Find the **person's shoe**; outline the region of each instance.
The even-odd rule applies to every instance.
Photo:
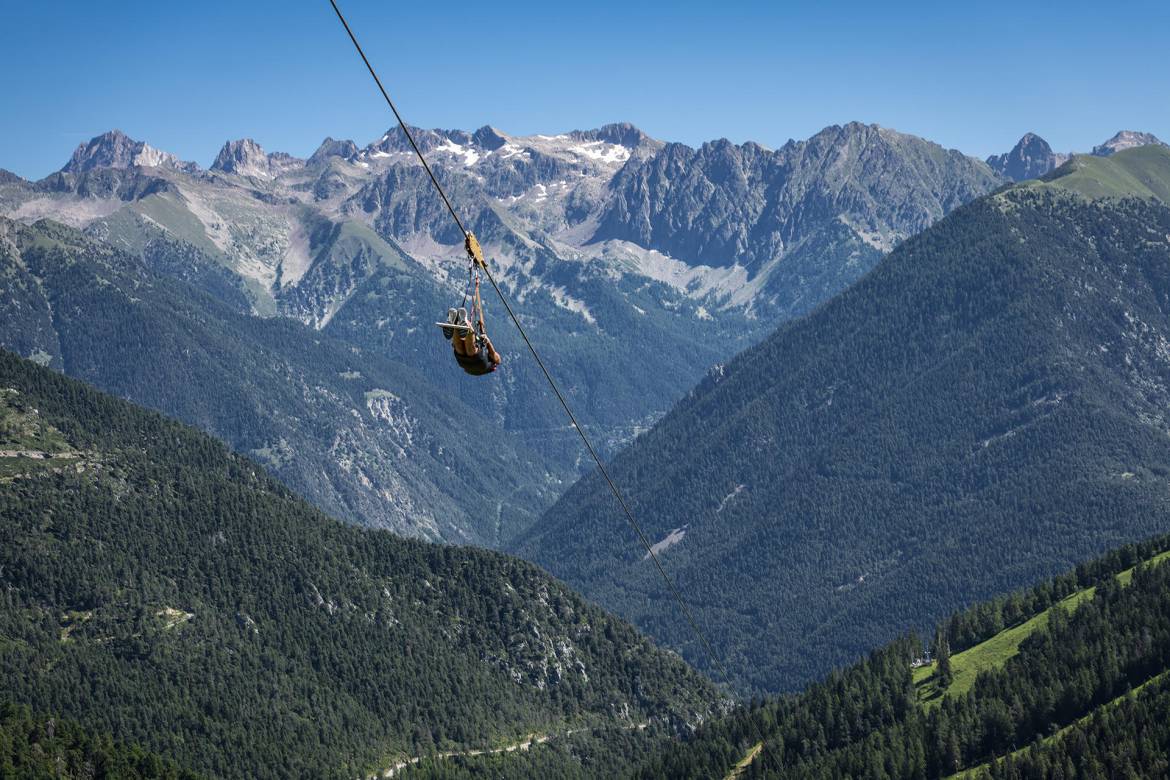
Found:
[[[454,308],[449,308],[446,321],[451,324],[458,324],[458,311]],[[451,340],[454,335],[456,329],[444,327],[440,330],[442,330],[443,335],[447,340]]]
[[[466,308],[461,307],[456,310],[456,317],[455,324],[469,326]]]

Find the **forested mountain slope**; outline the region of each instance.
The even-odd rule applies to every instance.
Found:
[[[0,345],[208,431],[265,465],[297,492],[338,518],[418,536],[495,546],[501,537],[524,526],[549,500],[556,483],[537,457],[498,438],[496,426],[470,405],[485,403],[484,395],[439,393],[409,367],[333,339],[296,322],[280,318],[260,319],[230,303],[229,287],[221,288],[219,299],[207,291],[223,280],[199,253],[183,254],[181,245],[154,244],[153,264],[172,263],[171,272],[157,272],[133,254],[113,249],[64,226],[44,221],[29,227],[0,218]],[[475,443],[493,441],[491,448],[482,449]]]
[[[77,721],[83,727],[156,751],[197,772],[219,777],[356,777],[409,756],[521,737],[532,732],[587,727],[626,729],[643,723],[658,733],[698,722],[718,700],[714,689],[673,654],[657,650],[634,629],[590,605],[530,564],[490,552],[414,541],[334,522],[296,497],[256,466],[207,436],[0,350],[0,698]]]
[[[1091,162],[1115,182],[1136,165],[1152,178],[1131,194],[1115,188],[1108,197],[1090,198],[1060,177],[1075,179],[1085,162],[1078,157],[1047,182],[1019,186],[970,204],[899,247],[868,277],[805,319],[789,324],[706,380],[653,429],[619,456],[612,467],[646,529],[711,634],[741,690],[793,689],[915,626],[922,627],[964,604],[1025,584],[1118,544],[1165,529],[1170,475],[1170,208],[1150,195],[1167,180],[1167,149],[1147,146]],[[572,488],[514,548],[702,665],[703,655],[597,479],[590,475]]]
[[[938,662],[922,667],[923,643],[913,636],[896,641],[849,669],[837,672],[799,696],[758,702],[705,726],[683,744],[665,747],[635,774],[639,779],[723,777],[736,762],[745,761],[742,778],[931,778],[951,776],[971,778],[1089,778],[1162,777],[1170,770],[1170,732],[1164,716],[1170,701],[1170,567],[1165,562],[1170,538],[1165,537],[1119,550],[1033,588],[957,614],[940,626],[933,643]],[[963,656],[982,656],[980,673],[965,685],[951,668]],[[1003,652],[1005,636],[1015,649]]]
[[[36,716],[27,708],[4,703],[0,707],[0,777],[24,780],[89,780],[93,778],[123,778],[127,780],[196,780],[198,776],[179,768],[173,763],[141,749],[117,744],[107,737],[96,736],[72,722],[54,717]]]

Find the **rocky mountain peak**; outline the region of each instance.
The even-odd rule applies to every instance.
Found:
[[[254,170],[267,170],[267,155],[259,144],[250,138],[246,138],[226,142],[221,149],[212,165],[210,170],[231,173],[249,174]]]
[[[597,129],[585,131],[574,131],[569,134],[574,140],[585,141],[600,141],[625,147],[629,149],[635,149],[647,144],[662,146],[661,142],[657,142],[634,125],[627,122],[606,124]]]
[[[623,167],[610,185],[614,195],[600,219],[591,241],[623,240],[647,247],[687,263],[720,268],[742,267],[752,280],[757,272],[773,273],[779,262],[815,264],[813,246],[854,246],[869,259],[878,257],[900,239],[918,231],[957,206],[997,186],[1000,181],[980,162],[916,137],[859,121],[825,128],[805,141],[790,141],[774,152],[752,143],[737,145],[726,139],[707,142],[697,149],[671,142],[649,158]],[[900,200],[891,203],[888,187],[897,181]],[[771,282],[761,276],[758,289]]]
[[[471,134],[461,130],[428,129],[412,126],[408,129],[415,142],[424,153],[445,145],[449,141],[463,146],[471,141]],[[414,151],[400,125],[394,125],[382,136],[363,151],[367,153],[380,152],[387,153]]]
[[[210,170],[225,173],[230,173],[264,179],[273,178],[291,167],[299,165],[302,161],[286,153],[280,152],[269,154],[253,139],[245,138],[226,142],[220,151],[212,165]]]
[[[1092,154],[1096,156],[1107,156],[1124,149],[1150,145],[1157,145],[1166,146],[1167,144],[1152,134],[1144,132],[1128,130],[1122,130],[1105,142],[1093,148]]]
[[[353,141],[348,139],[342,140],[326,137],[307,161],[311,164],[319,164],[330,158],[336,157],[346,159],[358,153],[358,147]]]
[[[185,169],[194,168],[193,164],[180,161],[175,155],[157,149],[143,142],[134,140],[119,130],[115,129],[95,137],[88,142],[80,144],[74,152],[70,160],[60,171],[67,173],[82,173],[98,168],[109,168],[122,169],[139,166],[146,167],[156,167],[165,166]]]
[[[1045,140],[1032,132],[1027,132],[1008,153],[987,157],[987,164],[998,174],[1014,181],[1038,178],[1050,172],[1067,160],[1069,155],[1055,153]]]
[[[783,149],[810,151],[818,154],[830,149],[840,151],[859,148],[869,143],[882,140],[893,131],[885,131],[876,124],[867,124],[857,121],[852,121],[842,125],[829,125],[804,141],[790,141]]]
[[[472,136],[472,142],[477,146],[492,151],[500,148],[507,143],[507,137],[491,126],[485,125],[477,130]]]

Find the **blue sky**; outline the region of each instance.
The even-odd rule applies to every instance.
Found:
[[[894,127],[979,156],[1009,149],[1024,131],[1036,131],[1060,150],[1085,150],[1123,128],[1146,130],[1170,138],[1170,2],[1063,3],[810,3],[644,3],[597,0],[587,3],[406,3],[342,0],[343,9],[409,123],[473,129],[487,123],[511,133],[555,132],[631,120],[655,137],[694,144],[720,137],[774,146],[853,119]],[[224,140],[250,135],[267,149],[309,155],[326,134],[368,143],[393,123],[325,0],[82,3],[1,1],[0,53],[5,85],[0,124],[0,166],[36,179],[61,166],[78,143],[112,127],[207,166]]]

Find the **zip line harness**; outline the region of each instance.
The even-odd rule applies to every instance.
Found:
[[[335,0],[329,0],[332,7],[386,102],[391,110],[443,202],[465,239],[465,246],[477,281],[480,271],[489,281],[571,423],[573,429],[577,432],[646,552],[648,558],[652,560],[673,599],[677,603],[708,658],[727,681],[731,678],[671,577],[667,573],[649,540],[635,518],[625,498],[610,475],[602,459],[576,418],[564,395],[559,388],[484,260],[478,240],[463,224],[381,81],[365,54]],[[478,300],[478,283],[474,289]]]
[[[486,265],[480,244],[474,234],[469,231],[465,235],[465,247],[469,260],[469,290],[474,289],[471,297],[473,305],[473,314],[477,329],[481,335],[486,336],[486,326],[484,320],[482,301],[480,294],[480,269],[486,269]],[[468,295],[465,291],[464,300],[466,306]]]
[[[465,372],[474,376],[481,376],[495,371],[502,361],[487,334],[480,288],[481,269],[486,269],[480,245],[472,232],[465,235],[465,248],[469,257],[468,284],[460,307],[448,309],[447,322],[435,323],[440,327],[445,338],[452,342],[453,352],[456,361]],[[470,297],[472,308],[469,316],[466,307]]]

